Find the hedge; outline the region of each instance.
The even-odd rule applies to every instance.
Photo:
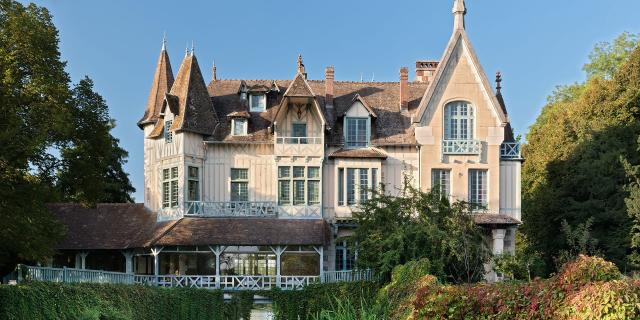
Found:
[[[91,284],[68,284],[37,282],[28,282],[14,286],[0,286],[0,319],[105,319],[160,319],[207,319],[230,319],[225,316],[225,308],[230,308],[224,302],[222,292],[202,289],[180,288],[160,288],[137,285]]]
[[[528,283],[509,283],[462,285],[439,285],[435,283],[429,283],[418,290],[413,304],[412,319],[555,319],[559,320],[618,319],[640,319],[640,281],[623,277],[614,264],[599,258],[580,256],[578,259],[565,265],[557,275],[547,280],[538,280]]]

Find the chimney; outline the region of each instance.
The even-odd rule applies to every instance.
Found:
[[[416,74],[415,81],[422,83],[429,83],[433,79],[436,70],[439,64],[439,61],[419,60],[416,63]]]
[[[408,110],[408,68],[404,67],[403,66],[400,70],[400,111],[403,112],[407,112]]]
[[[334,88],[334,67],[332,66],[328,66],[325,70],[325,104],[327,108],[333,108]]]

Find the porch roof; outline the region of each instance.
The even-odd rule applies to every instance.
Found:
[[[485,226],[490,225],[513,226],[522,224],[522,222],[510,216],[502,214],[473,214],[473,218],[476,224]]]
[[[326,237],[327,229],[324,220],[298,219],[248,218],[182,218],[172,228],[152,244],[157,246],[174,245],[192,246],[197,245],[324,245]]]

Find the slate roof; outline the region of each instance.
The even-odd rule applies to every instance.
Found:
[[[48,208],[67,229],[67,236],[56,248],[62,250],[88,250],[141,248],[159,245],[275,245],[322,245],[328,239],[326,223],[322,220],[257,218],[183,218],[178,220],[157,222],[157,215],[145,208],[143,204],[98,204],[96,208],[86,208],[79,204],[64,203],[60,204],[49,204]]]
[[[340,149],[331,153],[327,156],[331,159],[334,158],[371,158],[386,159],[387,155],[383,151],[373,148],[361,148],[359,149]]]

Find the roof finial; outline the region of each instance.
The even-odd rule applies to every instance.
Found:
[[[163,34],[162,44],[161,51],[166,51],[166,30]]]
[[[217,70],[216,66],[215,59],[213,59],[212,74],[212,80],[215,81],[217,80]]]
[[[188,41],[185,47],[185,57],[188,57],[189,55],[189,48]]]
[[[496,94],[501,94],[501,86],[502,78],[501,73],[502,72],[498,71],[496,73]]]
[[[454,0],[454,4],[452,13],[454,14],[454,30],[465,29],[465,26],[464,17],[466,13],[466,9],[465,5],[464,0]]]
[[[191,50],[191,56],[193,56],[195,51],[195,47],[194,42],[192,39]]]
[[[305,67],[302,61],[302,55],[300,54],[298,55],[297,64],[297,73],[298,73],[302,74],[305,78],[306,80],[306,74]]]

